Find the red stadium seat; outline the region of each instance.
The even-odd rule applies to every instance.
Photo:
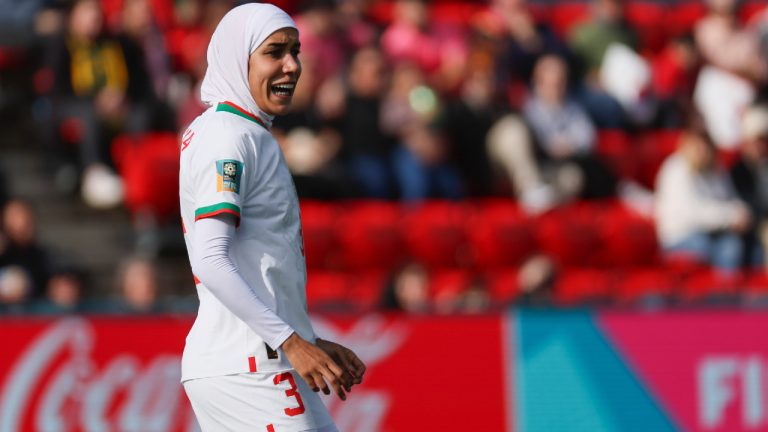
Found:
[[[430,8],[430,18],[433,22],[457,26],[465,26],[469,23],[467,17],[471,16],[479,10],[479,5],[464,1],[451,1],[449,2],[433,2]]]
[[[471,273],[463,269],[444,269],[433,273],[430,277],[430,284],[429,289],[432,302],[437,310],[449,311],[472,281],[472,277]]]
[[[382,300],[383,292],[388,282],[389,273],[376,270],[364,272],[357,272],[351,276],[351,285],[348,292],[347,301],[353,306],[356,311],[363,312],[375,310],[381,304]]]
[[[762,270],[756,270],[746,274],[742,284],[745,292],[768,295],[768,271]]]
[[[466,243],[465,226],[468,216],[468,211],[464,204],[455,203],[444,201],[428,201],[415,205],[406,212],[405,225],[405,238],[408,251],[411,257],[430,268],[453,267],[465,267],[469,262],[469,253]]]
[[[553,4],[550,14],[551,25],[554,31],[561,37],[566,38],[575,26],[589,19],[590,15],[590,6],[588,2],[570,2],[557,3]]]
[[[658,264],[660,257],[655,227],[653,221],[635,213],[621,204],[617,204],[606,210],[598,225],[599,234],[604,248],[604,264],[610,266],[630,267],[635,266],[647,266]]]
[[[336,205],[323,202],[305,200],[300,203],[305,255],[308,268],[334,268],[339,266],[339,248],[335,233],[335,225],[338,218],[338,210]]]
[[[575,203],[570,205],[558,208],[542,216],[536,226],[536,235],[539,248],[551,257],[561,266],[571,266],[575,267],[600,265],[604,259],[596,224],[603,204],[595,203]]]
[[[537,2],[529,2],[525,5],[528,11],[536,22],[540,24],[544,23],[551,22],[551,7],[545,4]]]
[[[637,169],[636,159],[633,155],[633,144],[629,135],[626,131],[619,129],[603,129],[598,131],[596,151],[600,159],[604,161],[617,177],[626,179],[635,178]]]
[[[307,304],[310,309],[317,308],[337,308],[347,304],[347,298],[350,291],[351,283],[350,277],[344,273],[339,272],[309,271],[307,278],[306,294],[307,296]]]
[[[557,303],[566,306],[604,303],[610,299],[612,287],[612,278],[610,274],[600,270],[585,268],[567,270],[558,276],[555,283],[555,297]]]
[[[517,268],[507,268],[494,271],[486,274],[488,282],[488,287],[491,299],[494,303],[503,304],[514,302],[519,295],[519,272]]]
[[[341,260],[343,267],[349,270],[380,269],[389,271],[404,259],[404,251],[401,233],[401,214],[399,205],[383,201],[363,201],[349,204],[342,208],[336,229],[341,251]]]
[[[696,22],[706,15],[706,7],[702,1],[684,1],[679,3],[675,2],[671,3],[666,17],[665,24],[668,33],[671,37],[675,37],[683,35],[692,31]]]
[[[467,237],[474,266],[482,270],[486,270],[518,265],[526,258],[536,250],[536,241],[532,221],[512,200],[496,200],[480,204],[475,210],[467,223]]]
[[[178,217],[179,202],[178,197],[178,180],[180,144],[176,135],[172,133],[149,133],[141,135],[122,135],[115,139],[112,146],[112,154],[118,171],[124,182],[125,194],[125,205],[134,215],[140,212],[149,211],[160,221]]]
[[[664,160],[676,150],[680,136],[681,131],[677,129],[660,129],[643,134],[637,139],[635,155],[638,162],[638,175],[635,179],[645,186],[652,189],[655,188],[655,178]]]
[[[748,23],[758,15],[758,14],[768,12],[768,5],[762,0],[750,0],[752,1],[747,1],[741,4],[739,14],[740,18],[743,23]]]
[[[733,298],[738,292],[738,289],[743,280],[742,275],[738,274],[728,274],[713,268],[706,268],[689,274],[682,282],[679,293],[679,299],[684,302],[695,302],[725,300]]]
[[[615,299],[622,304],[627,304],[636,303],[640,301],[651,297],[662,298],[666,298],[670,296],[675,289],[677,279],[674,274],[662,268],[654,267],[642,268],[624,271],[616,280],[616,288]]]
[[[642,53],[651,53],[660,51],[665,45],[667,41],[667,34],[665,26],[665,19],[667,12],[666,4],[649,1],[638,1],[636,0],[625,3],[625,16],[630,26],[637,31],[639,42],[639,48]]]

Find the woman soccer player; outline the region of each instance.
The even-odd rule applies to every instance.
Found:
[[[280,149],[269,130],[273,116],[287,113],[300,74],[298,30],[292,19],[279,8],[266,4],[248,4],[232,9],[219,23],[208,48],[208,67],[202,86],[202,101],[211,107],[194,121],[183,135],[181,147],[180,196],[186,243],[200,301],[199,313],[187,338],[182,361],[182,382],[203,431],[337,431],[329,414],[315,391],[335,392],[343,401],[353,384],[360,383],[366,367],[350,349],[316,338],[307,314],[305,288],[306,272],[297,195]]]

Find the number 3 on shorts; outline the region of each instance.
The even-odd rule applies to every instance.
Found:
[[[290,372],[284,372],[274,377],[274,384],[277,385],[283,381],[288,381],[290,388],[284,391],[287,397],[294,397],[298,403],[298,407],[292,408],[285,408],[286,415],[291,416],[295,416],[305,413],[305,408],[302,399],[298,391],[294,378]]]

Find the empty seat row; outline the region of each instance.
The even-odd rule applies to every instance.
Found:
[[[617,201],[577,202],[537,216],[527,215],[512,199],[487,199],[485,200],[456,202],[442,201],[428,201],[415,205],[380,201],[327,202],[303,201],[301,207],[306,256],[309,268],[344,270],[390,270],[399,264],[412,260],[431,268],[470,268],[484,271],[519,265],[534,254],[544,253],[563,266],[625,267],[654,265],[660,259],[653,222],[634,213]]]

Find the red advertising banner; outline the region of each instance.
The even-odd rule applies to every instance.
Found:
[[[190,318],[149,317],[137,318],[96,317],[92,318],[34,319],[0,319],[3,348],[0,357],[0,431],[190,431],[199,430],[179,380],[180,357],[186,334],[192,323]],[[424,431],[504,430],[506,424],[505,377],[501,316],[428,318],[371,315],[357,318],[314,317],[318,335],[349,346],[358,353],[368,366],[364,384],[354,388],[346,403],[326,396],[326,401],[341,431]]]

